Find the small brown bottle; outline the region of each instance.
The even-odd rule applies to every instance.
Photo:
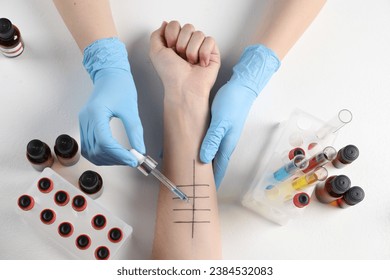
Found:
[[[33,139],[35,140],[32,140],[28,143],[27,148],[26,156],[29,161],[34,168],[38,171],[43,171],[43,169],[47,167],[51,167],[54,162],[54,157],[53,157],[49,146],[45,143],[37,139]]]
[[[78,145],[75,139],[74,139],[68,135],[64,134],[63,134],[59,136],[58,136],[55,142],[54,151],[60,163],[65,166],[69,166],[73,165],[77,163],[80,157],[80,153],[78,151]]]
[[[336,157],[332,162],[333,166],[336,168],[340,169],[351,163],[358,158],[359,154],[359,151],[357,147],[353,145],[348,145],[343,148],[339,150]]]
[[[352,187],[346,192],[345,192],[343,196],[337,200],[337,203],[340,208],[347,208],[349,207],[357,204],[363,200],[365,196],[364,190],[361,187],[355,186],[353,187]]]
[[[343,194],[349,189],[351,185],[351,181],[350,180],[347,176],[343,175],[339,175],[337,176],[333,176],[329,177],[326,181],[318,183],[315,188],[315,194],[318,200],[319,201],[323,203],[330,203],[342,197]]]
[[[5,18],[0,18],[0,50],[3,55],[10,58],[16,57],[20,55],[24,50],[24,45],[19,29],[14,25],[12,23],[9,19]]]
[[[81,190],[88,195],[93,199],[97,198],[102,194],[103,190],[103,182],[102,178],[97,172],[90,170],[83,172],[83,174],[79,177],[79,181],[78,183]]]

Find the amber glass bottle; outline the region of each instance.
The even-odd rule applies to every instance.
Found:
[[[65,166],[70,166],[75,164],[79,161],[80,155],[78,151],[78,145],[75,139],[70,136],[66,134],[61,134],[63,135],[58,136],[55,143],[54,150],[55,153],[60,163]]]
[[[11,21],[5,18],[0,18],[0,50],[3,55],[10,58],[16,57],[20,55],[24,50],[24,45],[19,29],[14,25],[13,25]]]
[[[54,161],[54,158],[48,145],[45,143],[37,139],[34,139],[29,142],[27,146],[27,150],[26,154],[27,158],[33,167],[38,171],[43,171],[43,169],[47,167],[51,167]]]

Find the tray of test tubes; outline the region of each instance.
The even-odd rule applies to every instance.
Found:
[[[17,210],[26,222],[31,225],[33,229],[50,237],[52,240],[77,259],[96,259],[101,260],[112,259],[118,251],[125,243],[132,233],[132,227],[111,213],[66,180],[50,168],[45,168],[41,174],[23,194],[17,200]]]
[[[325,122],[303,111],[296,109],[287,121],[280,124],[281,135],[273,151],[264,168],[259,168],[251,186],[242,198],[241,202],[243,206],[282,226],[298,215],[301,215],[305,208],[310,202],[310,197],[313,191],[313,186],[317,183],[325,180],[329,176],[325,165],[331,161],[336,157],[337,152],[332,146],[335,139],[340,128],[352,120],[352,115],[350,111],[344,109],[340,111],[337,116],[327,122]]]

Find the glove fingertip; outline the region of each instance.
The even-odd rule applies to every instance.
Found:
[[[220,141],[219,139],[215,139],[215,136],[214,138],[208,134],[205,137],[201,146],[200,153],[200,160],[204,163],[210,163],[214,158],[217,152],[218,152]]]
[[[207,164],[211,162],[213,158],[214,157],[210,155],[205,148],[201,148],[200,153],[200,159],[202,163]]]
[[[137,167],[138,166],[138,162],[136,161],[129,160],[128,162],[127,160],[127,165],[133,168]]]
[[[215,176],[215,180],[216,190],[218,191],[219,190],[222,179],[220,176]]]
[[[215,179],[216,189],[218,190],[222,181],[224,177],[228,166],[229,160],[229,159],[225,157],[222,153],[218,153],[214,161],[214,181]]]
[[[131,167],[134,168],[138,166],[138,162],[135,156],[129,152],[129,156],[125,161],[126,164]]]

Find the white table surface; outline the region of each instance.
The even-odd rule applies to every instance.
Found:
[[[282,65],[254,104],[222,185],[219,191],[220,217],[222,231],[223,255],[225,259],[390,259],[390,189],[386,178],[390,164],[389,140],[390,100],[390,32],[390,2],[386,0],[368,1],[329,1],[315,21],[283,61]],[[25,226],[16,212],[16,200],[39,175],[25,158],[26,143],[35,138],[41,139],[52,147],[57,136],[65,132],[79,140],[78,113],[91,92],[92,84],[81,63],[82,56],[51,1],[0,0],[0,17],[7,17],[20,28],[25,42],[25,51],[19,58],[10,59],[0,56],[0,132],[0,259],[67,259],[67,255],[43,236]],[[362,204],[343,210],[313,201],[307,208],[304,214],[285,226],[276,225],[242,207],[239,202],[241,194],[251,183],[257,166],[263,164],[272,141],[274,125],[286,119],[295,108],[299,108],[323,120],[330,119],[342,108],[350,108],[354,117],[352,122],[342,129],[335,143],[336,149],[351,143],[360,148],[360,158],[343,172],[351,178],[353,184],[362,186],[367,194]],[[139,94],[139,105],[148,154],[157,159],[162,145],[162,87],[148,57],[149,34],[165,20],[177,19],[182,23],[190,22],[207,34],[215,37],[220,46],[223,61],[216,88],[228,78],[232,68],[256,27],[260,26],[267,1],[222,1],[160,1],[156,0],[130,1],[112,1],[112,9],[120,36],[127,46],[133,73]],[[52,168],[72,183],[76,183],[81,173],[87,169],[93,169],[103,176],[105,184],[104,194],[96,201],[134,227],[133,237],[117,257],[121,259],[149,259],[153,238],[158,182],[128,167],[97,167],[83,158],[76,166],[62,167],[57,161]],[[123,144],[127,145],[121,123],[114,119],[112,125],[115,137]]]

